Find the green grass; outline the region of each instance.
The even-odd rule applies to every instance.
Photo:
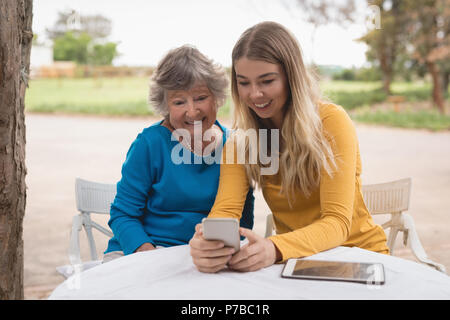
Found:
[[[450,130],[450,115],[441,115],[438,111],[434,110],[407,111],[397,112],[390,110],[378,110],[374,111],[367,107],[363,107],[350,113],[352,119],[358,122],[363,123],[384,125],[396,127],[415,129],[427,129],[433,131]]]
[[[380,83],[376,82],[370,82],[328,81],[321,83],[321,90],[325,97],[336,104],[343,106],[345,109],[350,110],[361,106],[374,104],[385,100],[386,96],[381,89]]]
[[[325,96],[335,103],[340,105],[349,110],[382,102],[386,100],[387,96],[383,90],[381,82],[367,82],[345,81],[331,81],[321,83],[321,88]],[[397,95],[404,96],[406,101],[413,102],[426,100],[430,98],[431,92],[431,84],[418,82],[414,83],[400,82],[394,82],[391,86],[392,95]]]
[[[25,98],[25,104],[27,112],[110,115],[119,116],[143,116],[155,114],[147,103],[149,79],[145,78],[134,77],[132,78],[111,78],[95,79],[91,78],[71,79],[37,79],[31,80]],[[381,90],[381,82],[329,81],[320,83],[323,92],[331,101],[344,107],[351,113],[355,121],[409,128],[424,128],[432,130],[449,130],[449,116],[443,116],[434,111],[422,111],[418,112],[404,111],[397,113],[393,111],[376,111],[370,110],[369,106],[384,101],[387,95]],[[431,93],[431,84],[416,82],[412,83],[400,82],[394,82],[391,87],[393,94],[404,96],[407,102],[429,100]],[[229,118],[231,111],[231,98],[219,109],[218,118]]]
[[[25,101],[26,110],[30,112],[52,113],[87,114],[110,115],[120,116],[123,115],[132,116],[155,115],[154,111],[148,105],[147,101],[149,86],[149,79],[145,78],[128,78],[96,79],[89,78],[85,79],[39,79],[31,80],[26,94]],[[229,117],[231,110],[231,99],[229,98],[222,107],[219,108],[218,117]]]
[[[151,115],[154,113],[149,109],[147,101],[149,80],[146,78],[127,78],[95,79],[89,78],[87,79],[41,79],[31,80],[25,98],[25,102],[26,110],[32,112],[59,113],[75,113],[109,115],[130,115],[134,116]]]

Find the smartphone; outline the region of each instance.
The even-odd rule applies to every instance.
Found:
[[[381,263],[368,263],[350,262],[330,261],[295,259],[288,259],[282,272],[282,277],[290,278],[324,280],[339,281],[346,281],[362,283],[370,285],[380,285],[385,283],[385,277],[384,268]]]
[[[232,247],[235,249],[235,253],[239,251],[240,247],[239,223],[238,219],[230,218],[205,218],[202,220],[203,234],[204,238],[208,240],[218,240],[223,241],[226,247]]]

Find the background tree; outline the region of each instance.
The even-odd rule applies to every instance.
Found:
[[[77,35],[72,32],[73,31],[69,31],[64,34],[54,39],[53,48],[53,57],[55,61],[74,61],[80,64],[88,64],[88,49],[92,39],[87,33],[82,33]]]
[[[112,42],[109,42],[102,45],[101,44],[97,44],[92,47],[91,54],[91,58],[90,60],[92,64],[97,65],[111,65],[114,58],[118,55],[117,50],[117,44]]]
[[[33,35],[32,30],[32,0],[1,0],[0,6],[0,66],[0,203],[0,300],[11,299],[23,299],[23,274],[24,270],[22,228],[25,211],[26,193],[25,177],[26,173],[25,160],[25,134],[24,111],[24,98],[28,79],[30,59],[30,53]]]
[[[425,0],[420,2],[412,0],[405,0],[406,8],[409,18],[407,26],[408,38],[410,46],[410,55],[426,66],[427,70],[431,76],[433,85],[432,94],[433,101],[441,113],[445,112],[444,90],[444,82],[449,80],[443,80],[448,71],[448,61],[450,57],[450,0]]]
[[[369,30],[367,34],[357,40],[367,44],[368,48],[366,55],[367,59],[372,62],[381,69],[382,75],[383,89],[388,96],[392,93],[390,88],[394,73],[394,69],[397,56],[404,50],[405,40],[404,42],[405,33],[402,27],[405,22],[405,11],[403,7],[402,0],[391,0],[387,1],[383,0],[368,1],[368,5],[375,5],[379,8],[380,16],[381,28]]]
[[[311,35],[312,53],[311,52],[312,59],[312,63],[315,64],[314,59],[314,41],[316,32],[319,27],[327,24],[334,23],[342,26],[355,21],[356,7],[355,0],[336,1],[322,0],[298,0],[294,2],[286,0],[282,2],[285,8],[290,12],[299,11],[305,21],[309,23],[313,28]]]
[[[84,16],[72,10],[63,12],[59,12],[57,20],[52,28],[46,30],[49,38],[53,40],[54,60],[59,61],[74,61],[80,64],[107,65],[111,65],[114,58],[118,56],[117,47],[117,43],[111,42],[106,42],[106,38],[111,34],[111,21],[107,18],[100,15]]]
[[[372,29],[358,40],[368,44],[367,58],[374,67],[379,67],[382,72],[383,89],[387,95],[391,93],[390,86],[396,72],[401,74],[405,79],[411,79],[412,73],[423,75],[425,69],[431,75],[433,87],[432,92],[433,103],[438,106],[441,113],[445,113],[445,97],[447,93],[450,75],[450,0],[426,0],[422,1],[410,0],[367,0],[367,7],[372,6],[379,9],[381,28]],[[328,0],[313,1],[309,0],[297,0],[296,4],[302,9],[307,21],[313,24],[315,29],[324,24],[336,23],[342,26],[349,22],[355,22],[355,17],[361,13],[353,0],[332,1]]]
[[[88,34],[93,40],[103,39],[108,37],[110,35],[112,28],[112,21],[105,17],[100,15],[82,15],[73,10],[66,10],[68,11],[58,12],[58,17],[52,28],[46,28],[47,35],[51,40],[64,36],[69,31],[73,32],[76,35],[84,33]]]

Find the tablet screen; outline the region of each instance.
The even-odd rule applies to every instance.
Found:
[[[291,275],[296,277],[321,279],[320,278],[332,280],[345,280],[363,282],[368,282],[373,281],[375,276],[378,278],[379,274],[374,274],[383,269],[375,268],[375,264],[365,263],[338,262],[332,261],[303,260],[297,260]]]

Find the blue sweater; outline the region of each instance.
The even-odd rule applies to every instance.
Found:
[[[196,224],[200,223],[203,218],[207,216],[214,202],[219,182],[220,164],[205,160],[186,149],[177,141],[172,141],[170,130],[161,125],[161,120],[141,132],[128,150],[125,161],[122,167],[122,178],[117,184],[117,193],[110,210],[110,219],[108,223],[114,235],[109,241],[108,246],[105,253],[113,251],[123,251],[125,255],[133,253],[139,246],[146,242],[165,247],[186,244],[193,236]],[[253,190],[248,193],[240,224],[244,227],[251,229],[253,225],[253,215],[254,203]],[[191,164],[183,163],[177,164],[172,161],[171,156],[174,147],[185,160],[190,158]],[[225,142],[229,131],[216,121],[216,124],[223,130],[223,145]],[[217,154],[213,153],[209,156],[216,158]],[[221,153],[222,149],[218,148],[217,152]]]

